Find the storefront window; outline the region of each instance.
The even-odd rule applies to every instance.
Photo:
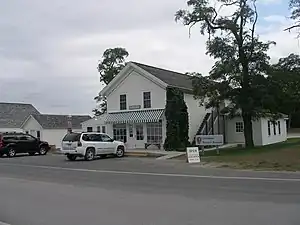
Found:
[[[113,134],[114,140],[122,141],[122,142],[126,143],[127,141],[127,135],[126,124],[117,124],[113,125]]]
[[[147,143],[162,143],[162,123],[160,122],[158,123],[147,123]]]
[[[143,125],[141,124],[137,124],[136,127],[136,140],[144,140],[143,127]]]

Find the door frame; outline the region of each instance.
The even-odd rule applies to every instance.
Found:
[[[135,148],[144,148],[146,134],[145,136],[145,124],[141,123],[137,123],[139,124],[134,124],[134,134],[135,144]],[[142,134],[143,139],[142,140],[138,140],[137,137],[138,137],[137,133],[138,129],[137,128],[139,125],[141,129],[140,130]]]

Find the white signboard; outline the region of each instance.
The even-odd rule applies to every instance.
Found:
[[[224,142],[223,135],[196,135],[195,141],[197,146],[208,146],[206,145],[219,146],[224,144]]]
[[[198,147],[188,147],[187,150],[187,155],[188,163],[198,163],[200,162],[200,158],[199,151]]]

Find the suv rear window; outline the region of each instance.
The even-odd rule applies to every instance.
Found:
[[[73,142],[81,140],[80,139],[80,135],[82,134],[78,133],[69,133],[71,134],[66,134],[64,138],[63,137],[63,141],[72,141]]]

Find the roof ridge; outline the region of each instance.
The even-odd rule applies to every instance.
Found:
[[[30,103],[26,103],[12,102],[0,102],[0,104],[11,104],[24,105],[29,105],[33,106],[34,105]]]
[[[82,115],[80,114],[40,114],[38,115],[34,115],[37,116],[70,116],[68,115],[75,116],[91,116],[87,114]]]
[[[191,77],[192,76],[183,73],[171,70],[158,67],[146,64],[133,61],[130,61],[133,63],[138,65],[139,64],[143,66],[151,67],[152,68],[166,71],[167,72],[175,73],[183,76]]]

